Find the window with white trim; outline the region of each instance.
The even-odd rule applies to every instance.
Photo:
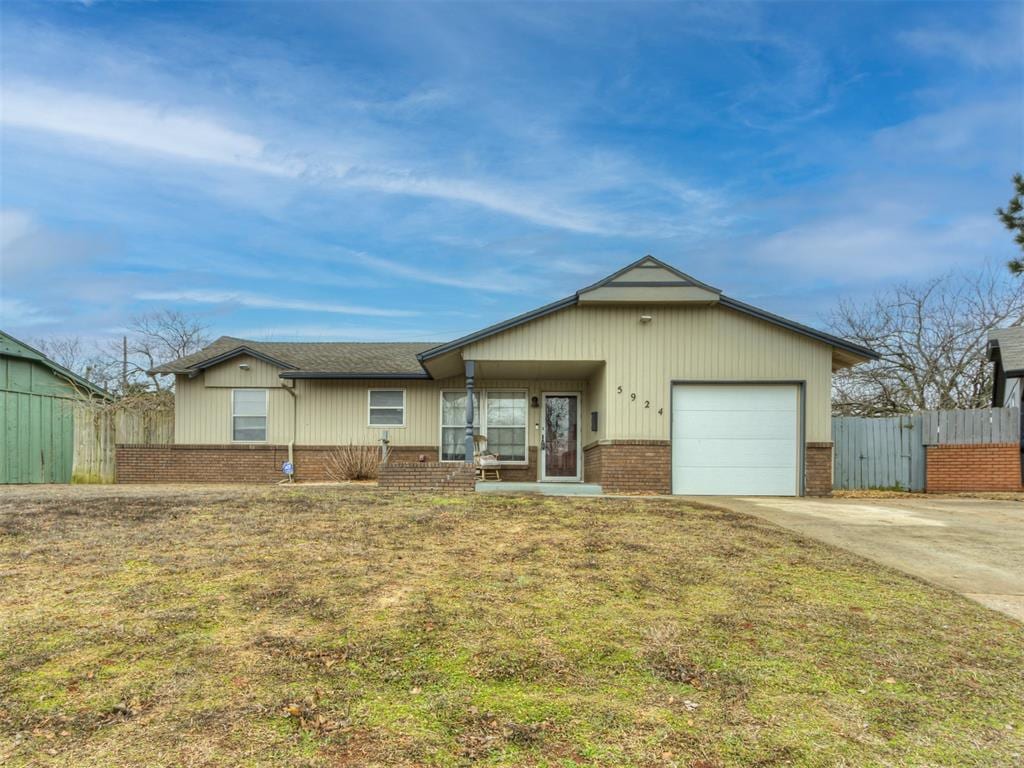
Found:
[[[509,463],[527,463],[527,438],[528,398],[526,390],[475,390],[474,395],[474,434],[487,437],[485,452],[498,456],[501,461]],[[441,461],[464,461],[465,454],[466,392],[461,389],[441,392]]]
[[[526,461],[527,404],[526,393],[519,391],[497,391],[487,390],[486,395],[485,421],[487,442],[486,451],[499,457],[501,461],[518,462]]]
[[[234,389],[232,393],[232,441],[237,442],[267,442],[267,414],[268,392],[264,389]]]
[[[463,461],[465,456],[466,394],[465,389],[460,391],[442,391],[441,396],[441,461]],[[479,392],[474,392],[474,435],[480,434],[480,396]]]
[[[405,401],[406,391],[402,389],[370,389],[368,393],[368,426],[373,427],[405,427]]]

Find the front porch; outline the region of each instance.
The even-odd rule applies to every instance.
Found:
[[[594,439],[600,418],[592,394],[593,383],[603,378],[603,364],[599,361],[476,361],[458,359],[463,375],[440,379],[442,392],[440,461],[444,462],[461,461],[486,471],[478,479],[486,482],[478,487],[484,492],[501,489],[543,493],[536,484],[558,486],[585,484],[584,447]],[[581,493],[600,492],[593,489]]]

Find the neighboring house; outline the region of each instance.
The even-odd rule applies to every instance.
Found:
[[[110,397],[105,391],[48,358],[41,352],[5,333],[0,331],[0,452],[0,483],[67,483],[71,481],[74,447],[73,405],[76,399],[94,397]]]
[[[747,305],[653,258],[648,256],[571,296],[447,343],[308,343],[254,342],[224,336],[200,352],[156,368],[155,373],[176,374],[176,446],[155,463],[179,467],[159,479],[264,480],[274,476],[293,443],[296,474],[302,480],[322,477],[325,451],[342,444],[377,446],[386,431],[394,461],[462,462],[466,458],[467,428],[487,438],[487,451],[501,456],[503,480],[598,482],[606,492],[648,492],[687,494],[822,494],[831,491],[831,376],[835,370],[877,357],[871,350]],[[135,479],[155,479],[145,460],[139,459],[129,475]]]
[[[990,331],[988,339],[988,352],[989,360],[994,363],[993,380],[993,407],[1021,407],[1024,402],[1024,327],[1014,327]]]

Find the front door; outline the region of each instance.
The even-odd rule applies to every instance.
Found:
[[[543,481],[578,481],[580,477],[579,426],[579,394],[544,394],[544,420],[541,467]]]

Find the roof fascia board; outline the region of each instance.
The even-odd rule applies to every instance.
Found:
[[[700,281],[668,264],[650,255],[646,255],[608,276],[591,285],[581,289],[577,292],[577,296],[614,282],[620,277],[633,269],[648,266],[652,266],[664,269],[693,285],[721,295],[721,290]],[[653,262],[647,266],[645,262]]]
[[[50,359],[45,354],[7,333],[2,332],[10,341],[31,353],[30,355],[5,353],[11,356],[34,361],[49,368],[53,373],[66,379],[74,386],[78,385],[87,389],[92,393],[107,399],[113,399],[113,395],[97,385]]]
[[[425,380],[434,378],[427,372],[372,372],[362,373],[319,371],[300,371],[296,370],[283,372],[278,376],[283,379],[303,379],[368,380],[383,380],[387,379],[402,380]]]
[[[468,344],[550,314],[577,303],[579,294],[574,294],[531,311],[524,313],[439,346],[429,349],[417,354],[417,359],[422,362],[436,357],[464,346]]]
[[[996,361],[1001,357],[999,341],[996,339],[990,339],[987,344],[988,359],[991,363]]]
[[[721,294],[718,290],[695,281],[696,285],[718,293],[720,297],[720,304],[794,332],[810,337],[869,360],[876,360],[880,357],[876,352],[838,337],[795,322]],[[614,275],[573,295],[460,338],[446,344],[425,351],[416,355],[421,363],[445,353],[455,350],[468,344],[534,320],[578,303],[580,293],[590,290],[612,280]],[[644,261],[649,259],[681,275],[669,265],[663,265],[652,257],[645,257],[622,269],[617,275],[637,266]]]
[[[720,305],[733,309],[765,321],[826,343],[870,360],[877,360],[880,356],[874,351],[833,335],[803,325],[737,300],[723,295],[720,300]]]
[[[296,366],[290,364],[243,345],[232,349],[196,364],[186,371],[190,378],[194,378],[199,372],[241,355],[249,355],[272,365],[288,370],[297,370]]]

